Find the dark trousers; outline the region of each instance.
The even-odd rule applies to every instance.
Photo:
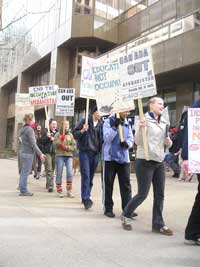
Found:
[[[190,240],[194,240],[196,241],[199,237],[200,239],[200,174],[197,174],[198,184],[198,190],[193,207],[189,218],[188,221],[185,231],[185,238]]]
[[[80,168],[81,178],[81,195],[82,201],[88,200],[90,197],[91,192],[93,185],[93,180],[94,176],[98,163],[98,153],[97,153],[90,151],[79,151]]]
[[[153,161],[147,161],[143,159],[136,159],[135,166],[137,180],[138,186],[138,192],[129,202],[125,208],[124,213],[125,217],[130,217],[135,210],[147,197],[152,183],[153,185],[153,194],[154,198],[153,205],[153,210],[152,227],[158,229],[164,226],[164,222],[162,214],[163,210],[164,197],[165,179],[165,172],[164,163],[157,162]]]
[[[170,153],[170,157],[169,162],[170,166],[174,172],[176,174],[180,174],[181,170],[179,163],[179,156],[174,154],[175,153]]]
[[[104,163],[103,178],[103,184],[102,182],[103,188],[103,197],[104,211],[112,211],[114,203],[112,198],[113,192],[113,187],[116,174],[118,175],[119,186],[120,188],[120,192],[122,204],[122,209],[123,211],[125,207],[131,198],[131,194],[130,173],[130,163],[128,163],[120,164],[114,161],[105,161]]]

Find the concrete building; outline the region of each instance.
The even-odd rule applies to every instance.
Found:
[[[52,84],[57,84],[61,87],[76,87],[76,115],[72,120],[72,124],[83,115],[86,100],[79,98],[79,91],[81,68],[81,59],[82,55],[98,56],[104,52],[118,53],[124,43],[132,47],[144,44],[152,46],[153,52],[154,67],[156,75],[158,94],[162,96],[169,107],[171,122],[174,126],[179,118],[184,105],[189,105],[200,96],[200,81],[199,77],[200,61],[199,45],[200,41],[200,0],[194,0],[102,0],[53,0],[45,1],[37,0],[33,1],[29,0],[8,1],[4,0],[3,5],[3,22],[4,34],[7,39],[7,52],[0,51],[1,60],[0,77],[0,148],[9,147],[15,147],[14,142],[16,136],[17,128],[15,121],[15,92],[28,92],[28,86]],[[37,122],[44,123],[44,108],[39,106],[35,111]],[[50,107],[52,117],[54,113],[54,108]]]

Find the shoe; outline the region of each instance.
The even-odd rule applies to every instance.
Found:
[[[73,195],[71,190],[68,190],[67,193],[67,197],[70,198],[75,198],[75,196]]]
[[[92,200],[90,199],[86,200],[83,200],[82,202],[84,206],[84,207],[86,210],[91,208],[93,204]]]
[[[164,235],[171,236],[173,235],[173,231],[166,226],[161,227],[160,229],[152,228],[152,232],[157,233]]]
[[[36,179],[40,179],[41,175],[40,171],[39,173],[38,171],[37,174]]]
[[[105,210],[104,215],[110,218],[114,218],[115,217],[115,213],[114,215],[113,211],[106,211]]]
[[[34,194],[30,192],[23,192],[25,193],[21,192],[20,191],[19,196],[33,196]]]
[[[139,215],[135,212],[133,212],[130,219],[135,220],[133,219]]]
[[[198,240],[186,239],[185,238],[184,244],[191,245],[195,245],[200,246],[200,238],[196,239]]]
[[[175,174],[171,177],[178,178],[179,178],[180,174],[178,173],[173,173]]]
[[[121,218],[122,226],[124,230],[131,231],[132,229],[132,219],[127,217],[125,217],[122,213]]]
[[[48,188],[48,192],[50,193],[53,192],[53,188]]]
[[[61,192],[59,192],[58,195],[61,199],[62,198],[64,197],[64,194]]]

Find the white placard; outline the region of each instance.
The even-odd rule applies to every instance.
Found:
[[[139,49],[129,50],[126,55],[119,56],[119,65],[121,81],[121,85],[120,96],[122,100],[129,98],[134,99],[149,97],[157,94],[156,84],[154,72],[153,68],[151,48],[141,48]]]
[[[200,173],[200,156],[199,158],[200,152],[200,108],[189,108],[188,111],[188,159],[189,163],[188,170],[189,173]]]
[[[115,112],[120,112],[134,109],[134,106],[133,99],[122,99],[120,96],[120,91],[122,86],[121,83],[121,78],[119,64],[116,59],[116,61],[105,64],[102,64],[93,66],[92,70],[94,79],[94,86],[96,93],[96,98],[98,109],[101,115],[106,115]]]
[[[56,105],[56,109],[55,114],[57,116],[74,116],[75,97],[75,89],[73,88],[59,88],[57,91]]]
[[[92,68],[94,65],[96,61],[96,59],[84,56],[82,56],[82,68],[81,75],[80,92],[80,97],[87,98],[95,98],[94,80],[93,77],[92,72]]]
[[[43,86],[39,86],[29,87],[29,91],[30,101],[32,105],[48,105],[55,104],[56,102],[56,95],[58,87],[58,85],[47,85]]]
[[[34,106],[31,105],[30,102],[29,94],[21,93],[16,93],[15,96],[15,114],[16,122],[18,123],[22,123],[23,121],[24,115],[28,113],[33,113],[34,115]]]

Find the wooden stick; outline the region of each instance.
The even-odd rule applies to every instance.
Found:
[[[45,113],[46,123],[47,121],[46,125],[48,133],[50,132],[49,126],[48,115],[47,107],[45,104],[44,109],[45,107]]]
[[[89,100],[91,99],[87,98],[86,105],[86,111],[85,120],[85,124],[88,124],[88,120],[89,108]]]
[[[123,142],[124,140],[122,126],[123,125],[119,124],[118,129],[120,140],[120,142]],[[120,114],[118,113],[116,113],[116,118],[120,119]]]
[[[142,127],[142,136],[144,148],[145,158],[147,160],[149,160],[149,153],[147,140],[146,127]],[[144,119],[144,115],[142,103],[142,99],[141,98],[139,99],[138,100],[139,116],[141,120]]]
[[[63,119],[63,135],[65,135],[65,128],[66,120],[66,116],[64,116]]]

